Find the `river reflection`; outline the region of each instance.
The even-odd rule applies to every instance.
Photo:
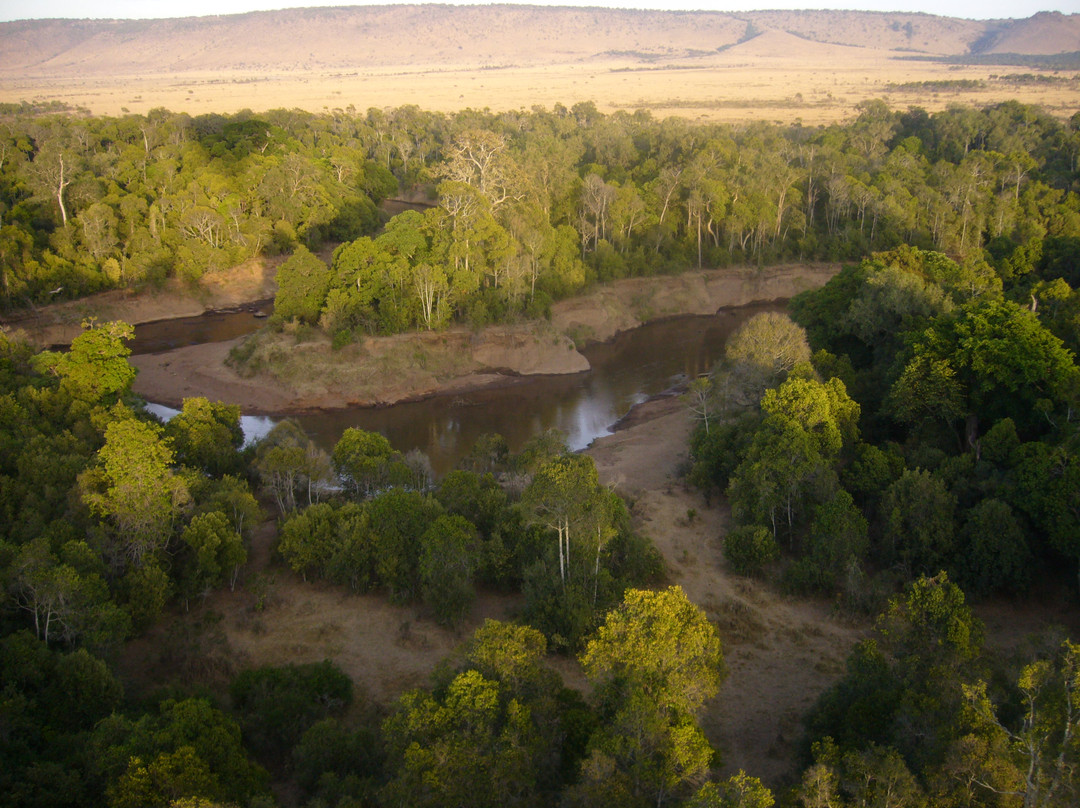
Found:
[[[127,343],[133,355],[158,353],[186,346],[231,340],[254,332],[265,324],[264,317],[273,311],[273,300],[265,300],[247,304],[234,310],[208,312],[197,316],[170,319],[139,324],[134,329],[134,338]]]
[[[565,431],[571,449],[580,449],[611,431],[611,427],[636,404],[710,368],[720,356],[727,339],[740,324],[761,311],[784,311],[783,304],[765,304],[725,309],[716,315],[680,317],[648,324],[584,351],[593,370],[571,376],[530,377],[499,388],[443,396],[381,408],[364,408],[319,412],[293,416],[316,443],[329,452],[348,426],[382,433],[402,453],[417,447],[428,455],[437,474],[450,470],[483,433],[498,432],[506,438],[512,451],[518,451],[530,437],[552,427]],[[243,416],[245,438],[252,441],[265,434],[278,419],[264,416]],[[157,413],[165,417],[176,411],[155,406]]]

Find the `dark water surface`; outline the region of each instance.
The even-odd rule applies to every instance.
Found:
[[[128,344],[133,355],[158,353],[192,345],[226,341],[253,333],[265,324],[265,320],[255,314],[266,315],[273,311],[273,300],[265,300],[247,304],[234,310],[209,312],[196,316],[163,320],[135,325],[134,337]]]
[[[770,303],[726,309],[713,316],[687,316],[651,323],[622,334],[610,342],[593,345],[583,350],[593,370],[570,376],[533,377],[517,380],[504,387],[443,396],[380,408],[358,408],[293,416],[318,445],[329,451],[348,426],[381,432],[399,452],[417,448],[427,453],[437,474],[452,468],[482,433],[499,432],[515,452],[531,437],[551,427],[565,431],[571,449],[582,449],[599,436],[610,434],[611,427],[636,404],[712,367],[735,328],[761,311],[784,311],[783,304]],[[262,436],[280,419],[266,416],[244,416],[244,430],[249,440]],[[173,411],[155,407],[155,411],[166,416]]]

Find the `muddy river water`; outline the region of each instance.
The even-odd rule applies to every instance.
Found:
[[[721,355],[726,341],[737,327],[758,312],[784,310],[782,302],[725,309],[712,316],[686,316],[650,323],[583,350],[593,369],[587,372],[568,376],[547,376],[516,379],[505,386],[443,396],[378,408],[359,408],[315,412],[293,416],[316,443],[329,451],[345,429],[352,426],[382,433],[399,452],[419,448],[429,456],[437,474],[452,468],[482,433],[500,432],[515,452],[531,437],[549,428],[562,429],[572,450],[583,448],[599,436],[610,434],[613,426],[635,405],[709,369]],[[220,313],[138,326],[132,348],[135,353],[152,353],[198,342],[229,340],[260,327],[261,322],[248,310],[231,313]],[[262,436],[280,419],[272,416],[243,416],[243,427],[248,441]],[[165,418],[176,411],[154,404],[152,409]]]

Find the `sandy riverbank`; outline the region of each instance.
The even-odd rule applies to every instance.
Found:
[[[3,326],[42,346],[69,344],[81,331],[81,322],[92,317],[101,322],[118,320],[134,325],[161,320],[197,316],[209,311],[231,308],[274,297],[276,290],[276,273],[283,257],[268,258],[260,256],[222,273],[207,274],[196,287],[172,278],[159,289],[140,290],[118,289],[74,300],[41,307],[0,319]]]
[[[550,322],[491,327],[478,332],[465,329],[372,338],[336,351],[324,337],[301,341],[288,334],[260,337],[260,371],[243,376],[224,363],[229,353],[242,340],[193,346],[158,354],[131,358],[139,371],[134,390],[149,400],[175,406],[194,394],[238,405],[247,413],[282,413],[361,406],[379,406],[433,395],[507,383],[520,376],[579,373],[590,367],[575,346],[593,340],[604,340],[650,320],[684,314],[711,314],[724,307],[788,298],[802,290],[821,286],[840,269],[836,264],[799,264],[765,268],[741,268],[692,272],[677,276],[632,279],[601,286],[585,295],[555,304]]]

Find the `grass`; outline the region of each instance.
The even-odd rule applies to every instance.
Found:
[[[741,52],[740,48],[684,61],[665,53],[663,65],[643,65],[640,54],[611,54],[600,62],[467,68],[450,70],[439,66],[375,67],[354,76],[334,70],[256,75],[237,71],[226,81],[206,81],[194,74],[186,84],[198,83],[198,97],[188,95],[175,74],[128,77],[96,77],[91,84],[77,78],[28,79],[0,88],[0,102],[19,104],[25,98],[55,99],[55,103],[87,108],[98,114],[120,115],[122,107],[142,115],[157,107],[195,114],[296,107],[312,111],[398,107],[412,103],[434,111],[454,111],[468,107],[504,110],[594,101],[601,111],[647,108],[659,115],[672,114],[703,120],[740,121],[764,118],[781,122],[830,123],[852,118],[858,101],[881,97],[890,85],[908,86],[902,102],[935,111],[951,103],[991,104],[1011,99],[1044,105],[1066,118],[1080,108],[1080,100],[1069,83],[989,80],[1004,64],[1045,71],[1078,69],[1076,57],[1028,57],[1011,61],[1008,56],[952,62],[894,54],[883,59],[882,52],[867,48],[831,48],[820,56],[814,48],[764,56]],[[934,82],[986,82],[986,86],[960,85],[947,99],[932,88]]]

